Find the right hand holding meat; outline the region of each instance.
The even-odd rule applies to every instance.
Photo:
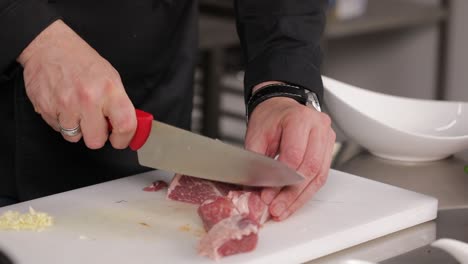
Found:
[[[22,53],[18,58],[18,62],[24,67],[24,79],[27,94],[35,109],[52,128],[59,132],[59,123],[62,128],[70,129],[81,125],[81,134],[74,136],[62,135],[65,139],[71,142],[77,142],[83,137],[87,147],[94,149],[101,148],[108,139],[108,127],[106,117],[110,122],[113,128],[109,140],[114,148],[122,149],[127,147],[135,132],[137,123],[135,115],[135,110],[125,91],[119,75],[109,62],[102,57],[62,21],[58,20],[52,24],[37,36]]]

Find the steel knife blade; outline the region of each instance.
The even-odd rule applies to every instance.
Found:
[[[305,178],[280,162],[265,156],[237,147],[224,143],[219,140],[213,139],[154,120],[152,115],[140,110],[136,110],[138,126],[129,148],[137,151],[139,163],[144,166],[182,174],[199,178],[217,181],[250,186],[281,186],[295,184],[300,182]]]

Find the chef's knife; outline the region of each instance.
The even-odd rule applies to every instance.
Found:
[[[153,116],[147,112],[136,110],[138,123],[136,132],[129,146],[132,150],[137,151],[139,163],[144,166],[182,174],[205,179],[249,186],[281,186],[295,184],[303,180],[303,177],[285,165],[271,158],[236,147],[224,143],[220,141],[206,137],[153,120]]]

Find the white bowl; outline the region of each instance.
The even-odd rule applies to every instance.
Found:
[[[355,87],[323,76],[325,91],[325,103],[332,118],[347,136],[377,156],[389,159],[409,161],[429,161],[442,159],[460,151],[468,148],[468,103],[430,100],[414,99],[383,94]]]

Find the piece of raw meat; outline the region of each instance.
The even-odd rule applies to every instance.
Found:
[[[258,239],[258,229],[266,220],[268,216],[268,208],[261,200],[257,192],[231,191],[226,197],[218,197],[214,200],[207,200],[198,208],[198,212],[203,221],[205,229],[208,233],[201,239],[198,249],[200,255],[207,256],[214,259],[218,259],[225,256],[251,251],[255,249]]]
[[[198,213],[202,220],[204,225],[205,230],[208,231],[216,224],[222,220],[226,218],[230,217],[239,213],[233,202],[227,197],[218,197],[214,200],[207,200],[201,204],[198,209]]]
[[[184,175],[176,174],[171,183],[168,189],[167,198],[178,201],[196,204],[202,204],[206,200],[213,200],[221,196],[226,196],[230,190],[237,190],[243,188],[235,185],[211,181],[206,180],[192,177]]]
[[[236,214],[222,220],[213,226],[205,236],[201,240],[198,247],[198,252],[200,255],[209,257],[216,260],[222,257],[244,252],[252,251],[256,246],[258,239],[258,235],[257,235],[259,227],[255,221],[246,216],[240,214]]]
[[[199,204],[198,213],[203,221],[204,227],[207,233],[200,241],[198,248],[199,254],[205,256],[215,259],[230,255],[251,251],[255,249],[258,239],[258,230],[269,218],[268,206],[264,204],[260,197],[258,188],[247,187],[210,181],[183,175],[176,175],[169,186],[167,197],[173,200],[197,204]]]
[[[151,184],[151,185],[144,188],[143,189],[144,191],[149,192],[155,192],[167,187],[168,187],[167,183],[163,181],[156,181]]]
[[[231,200],[240,214],[244,215],[248,215],[250,219],[254,220],[259,226],[263,225],[268,219],[270,215],[269,216],[268,206],[261,200],[259,191],[230,191],[227,197]]]

